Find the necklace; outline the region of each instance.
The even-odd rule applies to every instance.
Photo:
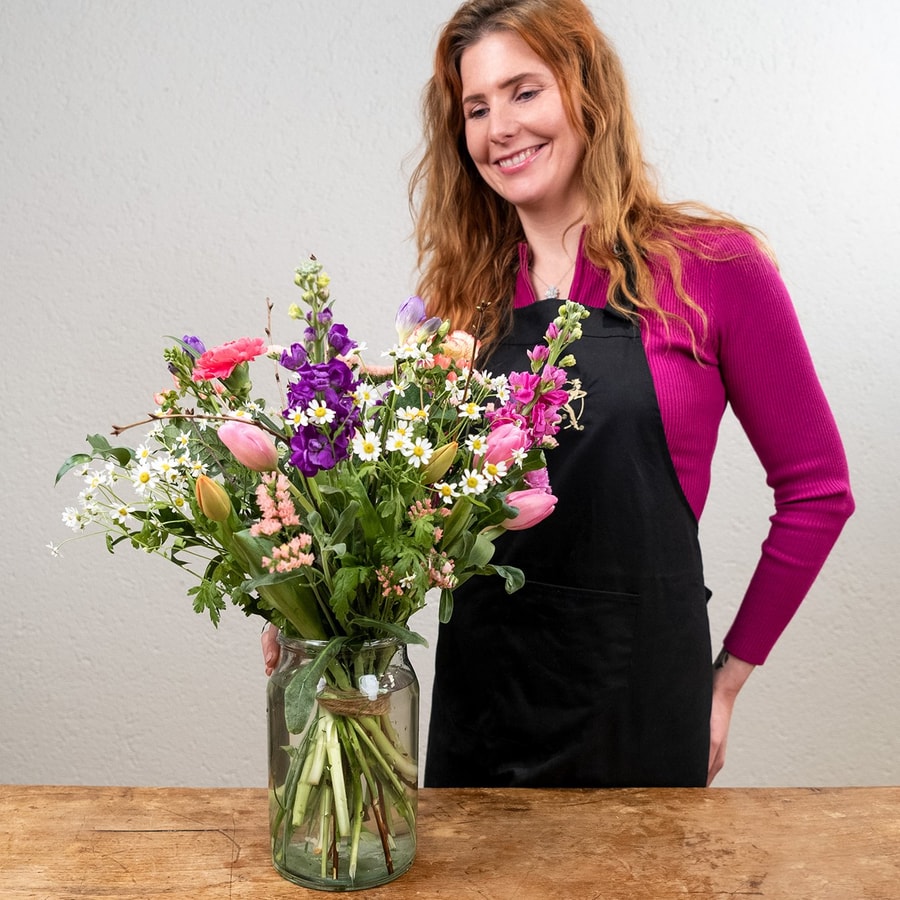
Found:
[[[560,299],[560,290],[558,286],[559,282],[565,279],[575,266],[575,261],[574,259],[564,274],[554,284],[550,284],[543,279],[536,271],[533,267],[529,267],[535,278],[543,284],[546,289],[543,300]]]

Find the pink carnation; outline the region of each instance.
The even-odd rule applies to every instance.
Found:
[[[262,339],[244,337],[224,344],[206,351],[195,362],[192,374],[193,381],[201,381],[217,379],[227,379],[240,363],[249,361],[267,352],[266,344]]]

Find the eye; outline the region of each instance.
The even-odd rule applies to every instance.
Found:
[[[520,90],[516,95],[515,99],[518,101],[526,102],[531,100],[540,94],[540,89],[534,88]]]
[[[466,118],[474,120],[484,118],[487,114],[488,110],[486,106],[474,106],[466,111]]]

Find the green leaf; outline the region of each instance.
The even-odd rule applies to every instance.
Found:
[[[289,731],[296,734],[302,732],[308,722],[314,705],[318,682],[331,662],[337,655],[349,638],[343,636],[332,638],[328,643],[316,656],[311,663],[298,669],[285,688],[285,719]]]
[[[468,496],[458,497],[454,504],[451,513],[445,521],[442,543],[445,548],[450,547],[459,535],[465,530],[470,520],[472,501]]]
[[[329,604],[338,620],[346,628],[348,624],[348,619],[351,609],[351,602],[356,596],[359,586],[364,584],[371,573],[371,567],[359,566],[343,566],[336,571],[333,578]]]
[[[525,577],[523,571],[517,567],[498,565],[489,567],[496,574],[502,576],[505,580],[505,586],[506,592],[510,594],[520,589],[525,584]]]
[[[121,466],[125,466],[134,458],[134,452],[131,448],[125,447],[112,447],[104,436],[97,434],[92,435],[88,435],[86,439],[90,445],[94,450],[94,456],[99,456],[105,459],[114,459]]]
[[[475,538],[474,544],[468,556],[467,564],[480,569],[488,565],[494,554],[495,548],[493,542],[480,533]]]
[[[353,529],[359,516],[360,504],[353,499],[342,512],[335,527],[332,531],[331,538],[331,543],[333,547],[343,540]]]
[[[353,625],[360,625],[375,631],[381,631],[407,644],[412,644],[428,646],[427,639],[423,636],[404,627],[396,623],[385,622],[362,616],[353,617]]]
[[[449,622],[452,616],[454,601],[452,590],[445,588],[441,590],[439,609],[439,622],[445,623]]]
[[[83,465],[91,462],[93,458],[91,455],[84,453],[76,453],[69,457],[63,464],[56,475],[54,484],[58,484],[60,480],[68,471],[77,466]]]

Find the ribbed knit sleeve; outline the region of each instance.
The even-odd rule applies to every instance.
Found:
[[[759,458],[773,493],[775,510],[761,556],[734,621],[724,641],[729,652],[752,663],[762,663],[809,590],[853,508],[847,464],[837,427],[819,382],[788,293],[774,265],[745,235],[734,235],[721,243],[723,255],[735,254],[733,260],[705,263],[708,285],[703,305],[708,309],[715,354],[726,397]]]
[[[762,664],[809,590],[854,506],[844,450],[831,412],[818,379],[790,297],[775,266],[747,234],[722,230],[702,233],[704,254],[682,253],[683,284],[690,297],[706,313],[706,321],[677,297],[667,265],[651,263],[659,306],[687,320],[698,342],[693,346],[689,329],[673,321],[667,330],[657,315],[647,314],[642,321],[642,335],[671,458],[686,499],[699,521],[708,495],[712,460],[722,415],[729,403],[761,462],[774,499],[774,511],[757,566],[724,643],[729,652],[752,663]],[[609,275],[579,257],[571,291],[572,299],[591,307],[605,306]],[[536,302],[527,276],[527,247],[522,244],[515,307]]]

